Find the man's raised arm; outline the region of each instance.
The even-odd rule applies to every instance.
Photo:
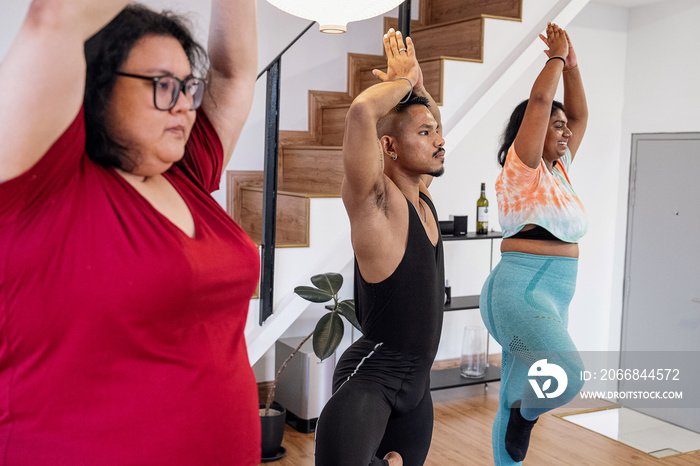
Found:
[[[343,184],[343,199],[347,207],[363,203],[372,196],[381,196],[384,192],[384,152],[377,135],[377,124],[381,117],[388,113],[402,98],[412,91],[420,76],[420,68],[416,59],[414,47],[411,39],[407,37],[405,46],[400,33],[390,29],[383,40],[387,58],[388,69],[386,74],[374,70],[375,74],[384,81],[365,90],[354,100],[347,114],[343,146],[343,154],[345,173]]]

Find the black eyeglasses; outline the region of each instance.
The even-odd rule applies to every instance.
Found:
[[[190,110],[195,110],[201,105],[205,88],[205,82],[202,78],[191,77],[181,80],[176,77],[171,75],[157,76],[145,76],[120,72],[116,75],[152,81],[154,93],[154,105],[158,110],[167,111],[173,108],[176,104],[181,92],[187,96],[191,96],[193,100]]]

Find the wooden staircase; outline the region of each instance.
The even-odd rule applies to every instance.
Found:
[[[363,90],[378,82],[371,72],[373,68],[385,69],[386,56],[349,53],[348,58],[347,92],[309,91],[309,131],[280,131],[276,240],[275,247],[305,247],[309,245],[309,229],[310,197],[340,197],[340,189],[343,177],[342,146],[345,116],[353,99]],[[442,105],[443,65],[445,60],[482,62],[485,18],[521,21],[522,0],[420,0],[419,20],[411,22],[411,36],[417,45],[417,54],[423,73],[426,87],[437,103]],[[227,211],[256,243],[260,244],[262,236],[262,195],[263,171],[227,171]],[[384,18],[384,32],[391,27],[397,28],[398,18]]]

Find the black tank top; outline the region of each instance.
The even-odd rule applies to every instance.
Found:
[[[375,284],[368,283],[362,278],[356,259],[355,265],[354,296],[357,316],[361,326],[364,337],[375,342],[383,342],[383,347],[395,350],[404,354],[418,356],[423,360],[429,358],[431,364],[436,354],[441,332],[444,308],[444,261],[442,239],[438,229],[438,245],[433,246],[416,211],[407,199],[409,214],[408,238],[404,255],[400,263],[395,270],[387,279]],[[420,196],[430,208],[436,221],[438,217],[431,200],[421,192]]]

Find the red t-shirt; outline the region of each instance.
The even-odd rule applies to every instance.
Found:
[[[85,153],[85,128],[83,111],[37,164],[21,176],[0,184],[0,465],[253,465],[260,461],[260,423],[255,380],[247,356],[244,331],[249,302],[259,275],[259,255],[253,242],[209,194],[218,187],[223,161],[223,146],[205,114],[199,113],[188,144],[185,159],[164,174],[188,205],[195,222],[195,239],[189,237],[154,208],[116,172],[93,163]]]

